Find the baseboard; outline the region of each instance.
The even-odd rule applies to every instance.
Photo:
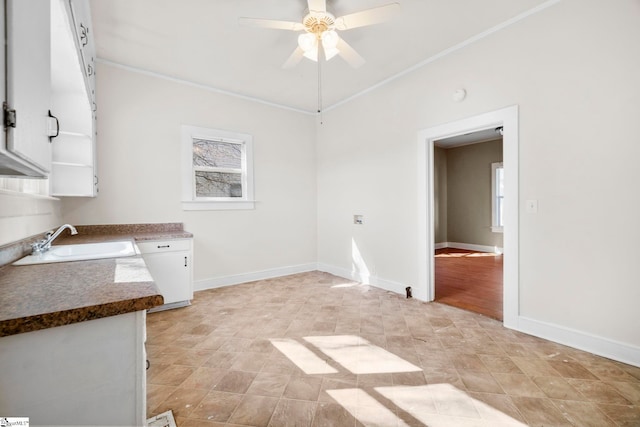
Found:
[[[483,252],[496,253],[500,254],[503,253],[503,248],[495,246],[481,245],[464,243],[456,242],[441,242],[434,245],[434,249],[438,249],[451,248],[468,250],[475,251]]]
[[[288,266],[254,272],[245,273],[201,280],[194,281],[194,291],[199,291],[223,287],[238,284],[259,280],[262,280],[317,270],[317,263],[310,263],[292,266]]]
[[[443,249],[448,247],[449,243],[447,242],[442,242],[438,243],[435,243],[434,248],[434,249],[438,250],[439,249]]]
[[[614,360],[635,366],[640,367],[640,347],[619,342],[561,326],[521,316],[518,317],[518,331],[552,341],[561,344]]]
[[[325,272],[350,280],[356,281],[360,283],[373,286],[385,290],[404,295],[406,294],[406,287],[410,285],[400,283],[380,278],[379,276],[363,275],[362,273],[343,268],[322,263],[318,263],[317,268],[320,271]]]

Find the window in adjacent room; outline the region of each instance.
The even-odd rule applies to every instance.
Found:
[[[503,232],[504,183],[504,171],[502,162],[500,162],[491,164],[491,170],[492,176],[491,180],[492,190],[492,226],[491,228],[493,232]]]
[[[191,126],[182,126],[183,183],[182,187],[183,197],[182,205],[184,210],[252,209],[254,208],[253,190],[252,135]]]

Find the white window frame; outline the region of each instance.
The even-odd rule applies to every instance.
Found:
[[[251,209],[255,208],[253,177],[253,144],[252,135],[227,131],[193,126],[183,125],[181,129],[182,163],[182,210],[238,210]],[[196,197],[195,178],[195,173],[199,168],[193,166],[193,139],[200,139],[212,141],[238,144],[242,145],[242,197]]]
[[[504,196],[500,196],[498,193],[498,183],[496,177],[496,173],[498,169],[503,169],[503,162],[496,162],[491,164],[491,193],[492,201],[491,199],[492,213],[492,221],[491,228],[492,232],[503,233],[503,225],[499,223],[499,206],[501,203],[504,207]]]

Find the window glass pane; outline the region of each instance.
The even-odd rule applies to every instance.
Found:
[[[216,172],[196,171],[195,175],[196,197],[242,197],[242,175],[239,173],[228,173]]]
[[[496,169],[496,184],[497,196],[501,197],[502,196],[504,195],[504,169],[501,167]]]
[[[242,165],[242,148],[241,144],[213,141],[193,138],[193,165],[197,166],[227,168],[241,169]]]
[[[497,200],[497,210],[496,208],[497,214],[497,219],[496,217],[497,226],[504,226],[503,221],[503,201],[504,201],[503,197],[498,197]]]

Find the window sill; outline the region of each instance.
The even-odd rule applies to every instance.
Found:
[[[186,211],[221,210],[249,210],[254,209],[255,201],[244,200],[240,201],[182,201],[182,209]]]
[[[495,233],[503,233],[503,227],[501,226],[491,226],[491,231]]]

